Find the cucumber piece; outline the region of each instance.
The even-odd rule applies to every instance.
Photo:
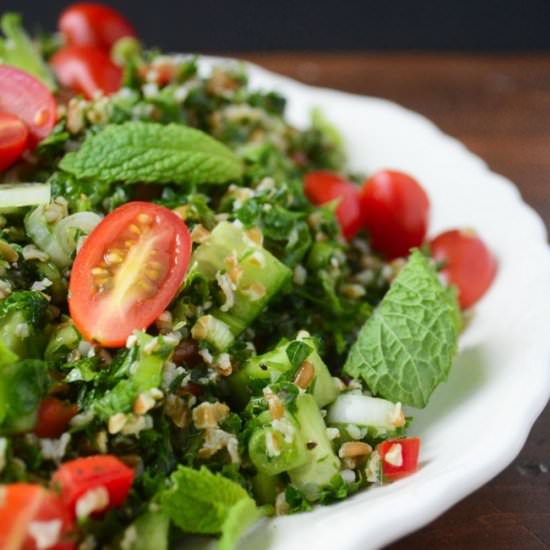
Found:
[[[252,487],[255,500],[261,505],[274,505],[281,483],[280,476],[273,476],[258,472],[252,479]]]
[[[232,395],[239,406],[244,406],[248,400],[252,396],[251,383],[255,381],[265,382],[265,385],[276,382],[282,375],[290,370],[292,366],[287,353],[287,349],[294,341],[282,340],[274,350],[252,358],[248,360],[244,367],[229,378],[229,383],[232,390]],[[338,391],[331,373],[317,351],[314,339],[309,337],[295,339],[306,344],[313,350],[306,359],[314,365],[315,377],[306,390],[314,396],[319,407],[324,407],[333,402],[338,397]]]
[[[66,360],[68,354],[73,350],[77,348],[81,340],[81,336],[71,321],[67,321],[56,326],[50,337],[44,353],[45,359],[53,362]]]
[[[210,281],[214,281],[218,274],[224,274],[231,270],[231,262],[235,262],[239,273],[238,280],[232,282],[233,304],[226,311],[223,306],[215,310],[212,315],[227,325],[235,338],[247,328],[271,299],[291,277],[291,270],[261,246],[247,236],[243,228],[228,222],[221,222],[216,226],[207,240],[196,249],[191,260],[192,269],[200,273]]]
[[[51,193],[50,183],[8,183],[0,185],[0,213],[14,213],[13,209],[16,208],[46,204],[50,203]]]
[[[327,366],[316,350],[307,359],[313,364],[315,371],[315,378],[308,389],[314,397],[319,407],[325,407],[331,403],[338,397],[339,393],[334,380]],[[313,339],[304,339],[304,342],[313,344]]]
[[[19,356],[15,353],[0,339],[0,367],[14,363],[15,363],[19,360]]]
[[[32,359],[0,366],[0,435],[20,433],[31,430],[35,427],[37,413],[40,402],[46,391],[48,381],[47,366],[44,362]]]
[[[231,346],[235,338],[229,327],[222,321],[211,315],[204,315],[198,319],[192,329],[191,333],[193,338],[206,341],[220,351],[223,351]]]
[[[134,333],[137,339],[137,348],[132,348],[121,369],[129,374],[129,378],[123,378],[111,389],[104,392],[102,396],[95,401],[93,405],[95,411],[100,418],[104,420],[117,413],[130,411],[136,398],[142,393],[160,386],[162,381],[162,372],[166,361],[175,347],[175,343],[164,341],[162,335],[154,337],[142,331]],[[153,349],[147,349],[153,344]],[[156,337],[156,343],[152,342]]]
[[[271,476],[293,469],[304,464],[307,460],[306,446],[298,426],[288,413],[278,421],[278,429],[272,425],[264,426],[255,430],[250,439],[248,447],[250,459],[260,473]]]
[[[48,305],[47,299],[39,293],[31,291],[16,291],[0,302],[0,339],[4,351],[8,350],[20,359],[41,358],[47,340],[47,336],[44,330]]]
[[[331,443],[326,434],[326,427],[319,408],[312,395],[302,394],[296,399],[296,418],[307,447],[306,453],[308,460],[305,464],[288,472],[292,482],[305,495],[308,500],[314,501],[318,499],[320,490],[324,486],[329,485],[332,479],[340,470],[340,460],[333,451]]]

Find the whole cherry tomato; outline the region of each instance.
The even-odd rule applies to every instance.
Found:
[[[430,204],[429,199],[425,191],[415,179],[404,173],[396,171],[385,170],[377,173],[366,180],[361,191],[361,201],[363,213],[363,222],[369,234],[372,247],[385,255],[387,259],[392,259],[402,256],[406,256],[411,248],[419,246],[423,243],[427,232]]]
[[[56,121],[56,105],[53,96],[44,84],[28,73],[7,65],[0,65],[0,112],[13,114],[26,125],[28,132],[28,147],[33,148],[40,141],[48,136]]]
[[[360,229],[361,225],[361,209],[359,199],[359,190],[356,185],[336,174],[326,171],[316,171],[305,174],[304,183],[304,188],[306,196],[316,205],[320,205],[337,200],[336,215],[342,230],[343,235],[348,239],[352,239]]]
[[[122,70],[112,62],[108,54],[101,49],[89,46],[69,46],[58,51],[50,61],[58,79],[63,86],[70,88],[77,93],[83,94],[86,98],[92,98],[96,92],[100,91],[108,95],[118,91],[122,83]]]
[[[11,114],[0,112],[0,171],[4,170],[13,164],[22,154],[27,146],[28,136],[28,131],[26,126],[23,121]]]
[[[123,15],[113,8],[99,3],[77,3],[69,6],[61,15],[58,22],[59,29],[63,35],[67,44],[73,46],[89,46],[96,47],[108,52],[116,41],[121,38],[136,35],[135,29]]]
[[[433,258],[443,263],[443,268],[441,272],[448,282],[457,288],[459,303],[462,309],[470,307],[482,297],[491,285],[496,274],[497,268],[496,260],[484,242],[472,230],[450,230],[439,235],[430,242],[430,246]]]

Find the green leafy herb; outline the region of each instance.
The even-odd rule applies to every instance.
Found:
[[[55,81],[51,72],[29,37],[23,29],[21,23],[21,18],[18,14],[12,13],[6,13],[0,21],[0,25],[6,38],[0,41],[0,61],[26,71],[41,80],[50,90],[55,91],[56,87]]]
[[[458,332],[456,302],[439,281],[435,270],[421,252],[415,251],[372,316],[367,320],[350,352],[344,368],[345,373],[355,377],[362,376],[374,394],[395,401],[418,407],[424,407],[437,385],[446,379],[456,353]]]
[[[222,527],[222,535],[216,550],[233,550],[236,546],[242,534],[263,515],[262,510],[257,507],[254,501],[250,497],[239,501],[230,508]]]
[[[241,163],[231,150],[203,132],[178,124],[161,125],[156,123],[135,121],[117,125],[109,125],[94,135],[89,136],[78,151],[64,156],[60,162],[60,168],[80,179],[95,179],[102,182],[149,183],[173,183],[194,185],[204,183],[223,183],[229,180],[239,178],[241,174]]]
[[[233,547],[242,531],[262,515],[252,499],[240,485],[218,474],[214,474],[204,467],[198,470],[183,466],[179,467],[171,476],[172,486],[160,494],[160,504],[162,511],[180,528],[187,533],[206,534],[223,534],[219,550],[229,550]]]

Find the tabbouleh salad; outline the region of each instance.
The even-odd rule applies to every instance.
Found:
[[[359,490],[413,473],[417,468],[420,440],[406,435],[410,420],[404,406],[424,407],[452,366],[464,310],[480,299],[495,275],[495,261],[483,242],[471,232],[451,229],[427,243],[429,198],[413,177],[390,169],[366,176],[347,172],[344,144],[336,128],[316,109],[307,128],[295,128],[285,118],[285,98],[279,92],[249,88],[245,65],[230,62],[206,70],[198,57],[143,49],[130,23],[119,12],[99,4],[74,4],[59,17],[59,34],[29,38],[18,15],[5,13],[0,23],[0,246],[0,546],[4,549],[167,549],[185,541],[185,534],[219,535],[218,549],[233,549],[244,531],[262,517],[300,512],[346,498]]]

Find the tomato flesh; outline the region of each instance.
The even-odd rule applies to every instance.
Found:
[[[58,26],[67,44],[78,46],[93,46],[109,52],[114,43],[121,38],[136,35],[135,29],[127,19],[119,12],[113,8],[99,3],[74,3],[63,11],[58,22]]]
[[[38,437],[45,438],[58,438],[66,429],[71,419],[75,416],[78,411],[78,406],[74,404],[68,403],[54,397],[48,397],[43,399],[38,410],[37,423],[34,432]]]
[[[361,191],[361,200],[364,224],[369,233],[372,248],[384,254],[387,259],[394,259],[408,254],[411,248],[420,246],[424,241],[428,226],[430,204],[427,194],[417,181],[410,176],[401,172],[385,170],[378,172],[366,180]]]
[[[135,201],[120,207],[105,217],[86,239],[74,262],[70,279],[68,300],[71,317],[82,334],[89,340],[96,341],[106,347],[119,347],[124,345],[129,335],[135,330],[145,329],[156,320],[173,299],[181,285],[188,267],[191,251],[191,238],[186,225],[175,213],[163,207],[150,203]]]
[[[52,58],[50,62],[61,84],[90,99],[98,92],[109,95],[119,90],[121,86],[123,76],[121,68],[114,64],[107,53],[100,49],[90,46],[68,46],[58,51]]]
[[[57,494],[38,485],[23,483],[8,484],[2,488],[3,493],[0,502],[0,549],[5,550],[36,550],[45,546],[38,544],[39,530],[44,527],[52,529],[49,550],[71,550],[75,548],[75,543],[70,540],[70,532],[74,526],[72,520]]]
[[[121,506],[125,501],[133,482],[134,476],[134,471],[113,455],[97,455],[76,459],[62,464],[54,474],[52,478],[53,487],[59,490],[61,499],[64,505],[71,514],[76,515],[78,500],[88,492],[103,487],[108,493],[108,504],[101,510],[94,510],[94,512],[103,512],[108,508]]]
[[[7,113],[0,113],[0,171],[4,170],[13,164],[22,154],[27,146],[28,136],[28,131],[25,123],[15,116]]]
[[[447,282],[457,288],[459,303],[462,309],[466,309],[472,306],[484,295],[491,285],[497,272],[497,263],[486,244],[473,231],[465,230],[450,230],[439,235],[430,242],[430,246],[433,258],[437,261],[443,263],[442,275],[446,278]]]
[[[13,114],[26,125],[28,132],[27,146],[31,148],[35,147],[37,143],[49,135],[56,121],[56,106],[54,98],[46,86],[28,73],[7,65],[0,65],[0,112]]]
[[[387,440],[379,444],[377,448],[379,454],[382,462],[383,474],[384,478],[391,480],[402,478],[417,471],[420,446],[420,438],[414,437],[412,438]],[[399,458],[401,463],[399,465]]]
[[[306,195],[313,204],[320,205],[337,200],[336,216],[340,225],[343,235],[348,239],[352,239],[357,233],[361,226],[361,211],[359,199],[359,190],[353,183],[336,174],[325,171],[317,171],[306,174],[304,180],[304,190]]]

